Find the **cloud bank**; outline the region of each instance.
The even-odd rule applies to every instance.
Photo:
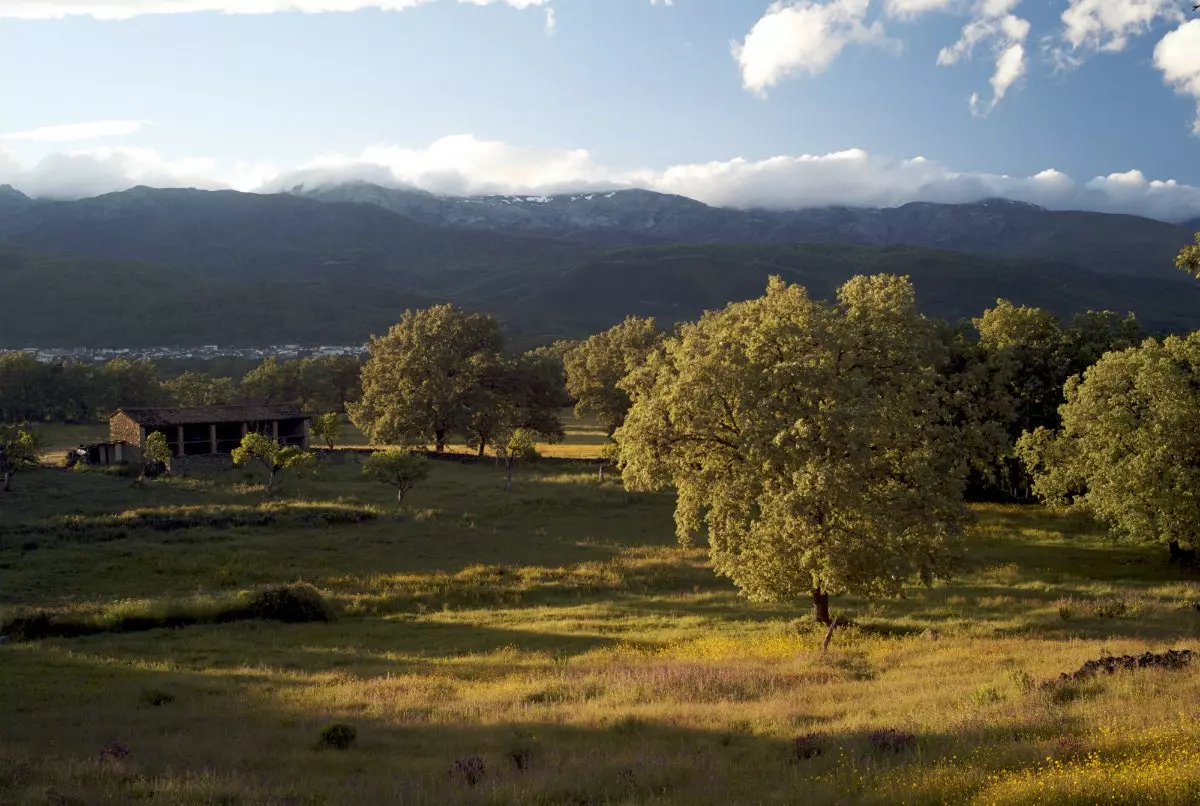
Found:
[[[1054,208],[1132,213],[1175,222],[1200,216],[1200,188],[1168,180],[1151,180],[1135,169],[1079,181],[1051,168],[1030,176],[962,172],[926,158],[898,159],[854,149],[820,155],[784,155],[761,160],[734,159],[671,166],[661,169],[618,170],[602,165],[587,150],[526,148],[464,135],[441,138],[424,149],[379,144],[354,155],[326,154],[295,168],[281,171],[268,165],[239,162],[227,167],[206,159],[168,159],[148,149],[115,148],[82,150],[52,155],[29,167],[20,163],[0,145],[0,183],[10,183],[31,196],[70,199],[126,189],[141,184],[162,187],[230,188],[269,192],[355,181],[424,190],[441,195],[511,194],[534,195],[637,187],[686,196],[714,205],[748,208],[795,209],[832,205],[894,206],[913,201],[959,203],[999,196]]]

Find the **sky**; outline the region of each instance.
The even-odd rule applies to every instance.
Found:
[[[97,0],[0,0],[0,181],[37,197],[71,199],[144,185],[260,191],[358,179],[449,194],[542,193],[639,186],[728,206],[790,208],[829,204],[893,205],[911,201],[968,201],[996,194],[1057,208],[1133,212],[1176,221],[1200,215],[1200,12],[1165,0],[821,0]]]

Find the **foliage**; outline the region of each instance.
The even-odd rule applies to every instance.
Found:
[[[145,407],[163,405],[170,402],[170,395],[161,385],[156,365],[151,360],[131,360],[118,357],[104,365],[97,374],[98,400],[103,418],[118,408]]]
[[[944,422],[944,410],[933,367],[938,352],[931,325],[916,313],[912,286],[901,277],[856,277],[841,288],[837,306],[811,301],[803,289],[773,278],[764,297],[706,314],[697,324],[687,325],[623,385],[633,392],[633,407],[616,436],[624,480],[630,489],[677,487],[676,534],[684,544],[705,525],[714,569],[730,579],[753,601],[792,600],[811,593],[819,620],[828,621],[828,595],[842,592],[896,595],[913,573],[927,583],[950,572],[966,515],[962,502],[963,470],[957,456],[958,433]]]
[[[173,457],[173,453],[164,434],[158,430],[147,435],[142,451],[143,465],[149,466],[168,463]]]
[[[373,453],[364,461],[363,474],[372,480],[397,487],[397,504],[402,506],[405,495],[419,483],[427,478],[432,468],[428,457],[411,449],[394,448]]]
[[[1195,235],[1195,244],[1184,246],[1180,251],[1176,259],[1176,264],[1177,268],[1194,276],[1200,278],[1200,232]]]
[[[352,422],[367,434],[373,444],[422,444],[432,441],[440,453],[452,434],[466,431],[472,410],[472,395],[477,397],[482,376],[498,362],[504,341],[499,322],[490,316],[466,312],[448,303],[418,311],[406,311],[401,319],[384,337],[373,337],[370,344],[370,357],[362,371],[363,392],[360,402],[347,406]]]
[[[476,449],[481,457],[487,445],[497,443],[502,452],[504,442],[515,429],[524,429],[552,443],[561,441],[565,433],[557,412],[568,402],[559,365],[553,358],[544,354],[528,353],[513,360],[499,360],[487,366],[480,375],[478,383],[468,396],[470,410],[466,428],[468,446]]]
[[[0,425],[0,478],[3,482],[3,491],[7,492],[11,490],[12,475],[21,468],[36,465],[41,445],[37,432],[19,425]]]
[[[162,386],[171,397],[174,404],[180,406],[209,406],[228,405],[236,399],[237,391],[231,377],[214,377],[208,374],[194,371],[187,371],[176,377],[163,382]]]
[[[576,401],[575,412],[578,418],[594,414],[611,437],[624,420],[631,404],[628,392],[619,385],[623,378],[645,361],[648,354],[660,344],[663,335],[656,326],[654,319],[628,316],[623,322],[565,350],[563,358],[568,392]]]
[[[985,412],[990,439],[985,442],[993,458],[989,463],[974,462],[974,478],[998,491],[1005,499],[1020,500],[1028,497],[1031,480],[1027,470],[1011,449],[1021,434],[1042,427],[1054,429],[1059,425],[1059,407],[1063,401],[1063,386],[1069,377],[1086,369],[1105,353],[1134,346],[1145,338],[1144,330],[1132,314],[1123,317],[1110,311],[1089,311],[1075,315],[1066,326],[1047,310],[1017,305],[1003,299],[974,321],[979,335],[978,343],[967,348],[975,366],[974,385],[968,373],[968,391],[973,386],[976,394],[968,394],[978,412]],[[976,382],[986,379],[982,387]]]
[[[274,356],[270,356],[244,376],[239,386],[239,393],[242,400],[249,403],[268,404],[293,403],[301,396],[300,385],[300,367],[296,361],[286,361],[282,363]]]
[[[335,619],[335,614],[330,605],[315,587],[304,582],[267,588],[257,593],[250,601],[249,606],[254,618],[292,623],[327,622]]]
[[[250,463],[255,463],[267,470],[269,476],[264,490],[269,494],[275,490],[278,477],[285,470],[301,470],[311,467],[315,462],[313,454],[295,446],[284,446],[274,439],[263,434],[251,432],[245,435],[241,443],[232,453],[234,464],[240,466]]]
[[[1106,354],[1081,377],[1074,377],[1066,384],[1061,430],[1038,429],[1022,436],[1017,450],[1034,474],[1034,492],[1053,506],[1073,506],[1085,509],[1109,526],[1115,536],[1138,541],[1154,541],[1195,549],[1200,528],[1200,502],[1194,494],[1200,479],[1200,356],[1200,332],[1184,338],[1171,336],[1162,341],[1148,340],[1139,347]]]
[[[342,723],[336,723],[323,728],[320,734],[319,746],[332,749],[345,750],[349,749],[356,739],[357,731],[353,726]]]
[[[311,421],[310,428],[311,436],[325,443],[331,451],[340,436],[342,426],[340,416],[335,412],[329,412],[325,414],[314,416]]]
[[[938,382],[948,419],[960,432],[962,457],[966,463],[973,486],[985,487],[999,484],[1006,470],[1004,460],[1011,450],[1009,427],[1016,416],[1016,400],[1010,388],[1013,364],[971,337],[964,325],[952,327],[939,323],[937,332],[943,351],[938,368]]]
[[[514,431],[504,447],[503,452],[504,457],[511,457],[514,461],[527,462],[535,461],[540,457],[536,447],[536,434],[529,429],[519,428]]]

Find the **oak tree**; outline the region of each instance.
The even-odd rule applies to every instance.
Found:
[[[967,515],[962,499],[964,468],[956,455],[958,436],[946,420],[935,370],[940,352],[930,324],[916,312],[913,288],[904,277],[876,276],[854,278],[839,289],[836,305],[811,300],[803,288],[772,277],[764,297],[706,313],[697,323],[686,325],[623,384],[632,394],[632,407],[616,435],[625,486],[643,491],[675,486],[677,535],[685,544],[705,526],[713,566],[753,601],[812,599],[815,619],[828,624],[831,594],[896,595],[914,574],[927,584],[952,570]]]
[[[365,432],[373,444],[424,444],[432,441],[441,453],[452,434],[466,432],[472,407],[471,395],[476,394],[482,373],[498,362],[504,341],[500,323],[491,316],[466,312],[448,303],[417,311],[406,311],[401,320],[384,337],[373,337],[369,346],[370,357],[362,370],[362,395],[359,401],[346,406],[353,423]]]

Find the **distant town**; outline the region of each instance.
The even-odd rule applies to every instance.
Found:
[[[293,344],[255,347],[223,347],[216,345],[188,347],[166,347],[94,348],[79,347],[65,348],[40,348],[36,347],[16,348],[12,352],[22,352],[33,355],[41,362],[69,361],[102,364],[117,358],[161,360],[175,360],[184,359],[203,360],[225,358],[263,359],[273,356],[285,359],[324,356],[354,356],[365,355],[367,351],[365,345],[327,345],[312,347]],[[8,351],[0,347],[0,353]]]

